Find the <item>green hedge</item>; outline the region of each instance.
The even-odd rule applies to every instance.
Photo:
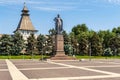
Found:
[[[43,57],[41,55],[33,55],[33,57],[29,55],[25,55],[13,56],[2,56],[1,54],[0,59],[40,59]],[[50,57],[48,56],[43,56],[44,59],[45,58]]]

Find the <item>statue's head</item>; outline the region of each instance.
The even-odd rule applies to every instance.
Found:
[[[57,17],[59,18],[60,16],[58,13]]]

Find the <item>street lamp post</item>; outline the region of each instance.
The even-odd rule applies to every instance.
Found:
[[[78,49],[79,43],[77,43],[76,54],[78,53]]]
[[[23,54],[23,61],[24,59],[24,52]]]
[[[44,47],[43,46],[45,46],[45,44],[43,44],[41,53],[41,61],[43,61],[43,51],[44,53],[43,49]]]
[[[73,55],[77,56],[76,55],[74,51],[74,46],[73,49]]]
[[[91,61],[91,41],[89,44],[89,61]]]
[[[41,61],[43,61],[43,52],[42,50],[41,57]]]
[[[115,47],[115,60],[117,56],[117,49]]]

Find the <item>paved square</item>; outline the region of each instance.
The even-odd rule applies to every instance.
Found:
[[[115,59],[111,60],[97,60],[87,61],[87,60],[80,62],[82,61],[47,61],[29,60],[0,60],[0,79],[5,80],[120,80],[120,60],[116,60]]]
[[[0,80],[12,80],[12,79],[9,72],[7,65],[5,60],[0,60]]]

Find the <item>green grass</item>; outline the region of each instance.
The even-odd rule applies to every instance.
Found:
[[[24,55],[14,56],[4,56],[0,55],[0,59],[33,59],[31,58],[36,59],[42,59],[42,56],[40,55],[34,55],[33,57],[30,55],[26,55],[22,56]],[[113,56],[109,57],[99,56],[91,56],[91,59],[107,59],[105,58],[110,59],[120,59],[120,56]],[[90,59],[90,56],[82,56],[76,55],[75,57],[78,59]],[[44,54],[43,58],[49,58],[51,56],[45,56]]]
[[[120,59],[120,56],[113,56],[109,57],[101,56],[90,56],[92,57],[88,56],[80,56],[76,55],[76,58],[79,59],[91,59],[89,58],[94,59]]]
[[[42,59],[42,56],[40,55],[34,55],[33,57],[29,55],[26,55],[22,56],[24,55],[14,56],[4,56],[0,55],[0,59]],[[50,56],[48,56],[43,56],[43,58],[46,58]]]

